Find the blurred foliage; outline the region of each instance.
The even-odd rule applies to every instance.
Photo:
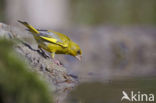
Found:
[[[0,22],[6,21],[5,20],[5,0],[0,0]]]
[[[70,12],[71,16],[70,20],[71,20],[76,24],[87,24],[91,25],[100,24],[106,23],[104,24],[156,24],[156,0],[70,0],[70,8],[68,12]],[[4,21],[5,19],[5,10],[7,9],[6,2],[5,0],[0,0],[0,21]],[[54,2],[55,4],[55,1]],[[20,5],[19,6],[20,8]]]
[[[69,0],[71,1],[72,19],[78,24],[104,24],[102,23],[111,24],[156,24],[156,0]]]
[[[133,90],[136,95],[140,90],[140,94],[156,94],[156,77],[150,77],[152,78],[146,77],[148,78],[138,78],[128,79],[118,80],[108,81],[107,83],[97,82],[83,83],[79,85],[76,89],[72,91],[68,99],[68,103],[121,103],[121,99],[123,95],[122,92],[123,91],[124,91],[129,94]],[[124,100],[123,103],[130,103],[126,100]],[[137,100],[137,103],[141,103],[143,102],[138,102]],[[134,100],[133,103],[136,103]]]
[[[4,40],[1,39],[0,42],[0,103],[52,103],[52,96],[45,85],[39,78],[35,73],[33,73],[27,69],[27,67],[17,56],[13,51],[12,44],[14,43]]]

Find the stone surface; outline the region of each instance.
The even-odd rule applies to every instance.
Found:
[[[67,69],[62,66],[60,66],[56,65],[50,57],[46,57],[34,46],[34,39],[32,39],[33,37],[29,33],[22,29],[15,27],[11,27],[11,26],[0,23],[0,36],[9,39],[11,39],[16,42],[15,49],[15,50],[20,58],[23,58],[24,61],[27,62],[28,66],[32,69],[31,70],[36,72],[40,74],[38,75],[41,75],[41,78],[45,80],[48,84],[51,89],[54,93],[56,97],[56,101],[62,103],[68,93],[77,83],[77,81],[69,75],[68,74],[66,70]]]

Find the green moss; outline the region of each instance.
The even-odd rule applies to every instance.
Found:
[[[12,42],[4,40],[1,39],[0,42],[0,103],[52,103],[52,97],[46,86],[38,77],[35,73],[29,71],[29,70],[25,63],[17,57],[18,56],[14,53],[13,48]]]

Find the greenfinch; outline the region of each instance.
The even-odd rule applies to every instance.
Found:
[[[72,41],[69,37],[64,34],[50,30],[42,30],[36,29],[31,25],[26,22],[22,21],[17,20],[19,21],[17,22],[19,22],[28,28],[28,32],[29,30],[35,39],[37,43],[39,48],[42,49],[46,50],[46,51],[50,52],[53,59],[55,58],[55,54],[63,54],[70,55],[77,58],[77,59],[81,61],[82,56],[82,52],[79,46],[79,45]]]

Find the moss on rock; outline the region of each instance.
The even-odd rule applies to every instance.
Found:
[[[50,93],[50,92],[44,83],[44,82],[39,79],[36,73],[29,71],[29,70],[25,63],[17,57],[16,53],[14,53],[13,48],[12,42],[2,39],[0,39],[0,103],[52,103],[52,96]]]

